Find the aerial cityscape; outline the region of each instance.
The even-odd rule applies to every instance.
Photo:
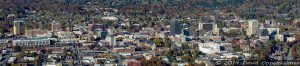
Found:
[[[300,66],[300,0],[0,0],[0,66],[225,66]]]

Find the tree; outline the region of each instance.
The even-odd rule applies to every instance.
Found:
[[[182,59],[187,62],[191,62],[193,60],[191,56],[187,55],[183,55],[185,56],[182,56]]]
[[[168,38],[164,38],[163,42],[164,40],[164,46],[165,48],[169,48],[170,47],[170,43]]]
[[[264,50],[259,50],[258,52],[259,56],[258,54],[260,60],[265,60],[267,54],[266,53]]]
[[[206,66],[206,63],[202,62],[198,63],[197,63],[193,66]]]
[[[273,41],[269,40],[266,42],[266,52],[269,52],[267,53],[271,52],[271,48],[273,44]]]
[[[241,51],[240,45],[235,45],[234,47],[234,51],[238,52]]]
[[[198,50],[194,49],[193,48],[191,52],[192,54],[192,58],[197,58],[197,57],[199,54]]]
[[[289,26],[287,27],[289,31],[293,30],[293,26]]]
[[[282,32],[286,31],[286,28],[285,27],[281,25],[280,27],[279,25],[280,32]]]
[[[162,46],[161,41],[159,38],[157,38],[153,39],[153,40],[157,47],[161,47]]]
[[[233,30],[229,30],[226,35],[226,36],[231,37],[235,36],[239,33],[237,31]]]
[[[189,49],[189,45],[186,43],[182,43],[181,47],[182,45],[182,49]]]
[[[40,55],[36,56],[34,62],[35,66],[39,66],[40,58],[39,60],[39,56]]]
[[[281,43],[281,41],[280,40],[276,40],[275,43],[278,47]]]
[[[293,59],[298,59],[298,55],[299,55],[297,51],[297,45],[293,45],[291,49],[291,55]]]
[[[74,60],[71,60],[70,63],[72,65],[74,65]]]

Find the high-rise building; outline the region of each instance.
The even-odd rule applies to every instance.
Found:
[[[176,35],[177,33],[177,35],[180,34],[181,34],[181,25],[178,20],[175,21],[170,24],[170,34],[172,35]]]
[[[106,41],[109,42],[110,46],[112,46],[116,45],[116,37],[113,35],[109,35],[106,37]]]
[[[93,33],[95,28],[94,27],[94,23],[92,24],[88,24],[88,42],[93,42],[94,40],[94,36],[93,38],[94,33]]]
[[[259,27],[259,22],[256,20],[250,20],[249,22],[248,20],[248,24],[247,35],[250,36],[256,34]]]
[[[13,28],[13,34],[16,35],[24,35],[25,33],[25,22],[21,20],[17,20],[19,21],[13,21],[14,23],[14,28],[13,26],[14,30]]]
[[[88,35],[87,42],[93,42],[94,40],[94,36],[92,35],[94,35],[93,31],[88,31]]]
[[[51,30],[54,31],[60,31],[61,29],[61,24],[57,22],[52,22],[51,25]]]
[[[220,27],[219,29],[218,25],[213,25],[213,34],[220,35]]]

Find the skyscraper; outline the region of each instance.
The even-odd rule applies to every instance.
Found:
[[[176,21],[172,22],[171,21],[170,28],[170,34],[173,35],[177,34],[181,34],[181,25],[177,19]]]
[[[93,34],[94,30],[94,23],[92,24],[88,24],[88,42],[93,42],[94,40],[94,36],[93,38],[94,32]]]
[[[247,35],[250,36],[256,34],[259,27],[259,22],[256,20],[249,20],[248,23]]]
[[[220,29],[218,25],[216,24],[214,25],[213,26],[213,34],[218,35],[220,35]]]
[[[13,33],[15,35],[24,35],[25,33],[25,22],[21,20],[17,20],[19,21],[12,21],[14,22]]]
[[[115,46],[116,44],[116,39],[115,35],[109,35],[106,37],[106,41],[109,42],[110,46]]]

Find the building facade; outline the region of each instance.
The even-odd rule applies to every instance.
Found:
[[[21,20],[17,21],[12,21],[14,22],[13,33],[15,35],[24,35],[25,33],[25,22]]]
[[[49,46],[50,44],[50,40],[46,38],[25,38],[27,39],[23,39],[13,40],[13,45],[16,45],[28,47],[38,47]]]
[[[180,34],[181,32],[181,25],[178,20],[175,21],[170,24],[170,33],[171,35]]]
[[[259,22],[256,20],[251,20],[249,21],[248,22],[248,26],[247,33],[245,33],[249,36],[256,34],[257,31],[259,27]]]
[[[61,29],[61,24],[57,22],[52,22],[51,25],[51,30],[54,31],[60,31]]]
[[[25,35],[28,37],[32,37],[41,35],[45,35],[49,32],[47,30],[33,29],[29,30],[26,30]]]
[[[214,29],[214,24],[212,23],[199,23],[199,30],[209,30],[209,31]]]

